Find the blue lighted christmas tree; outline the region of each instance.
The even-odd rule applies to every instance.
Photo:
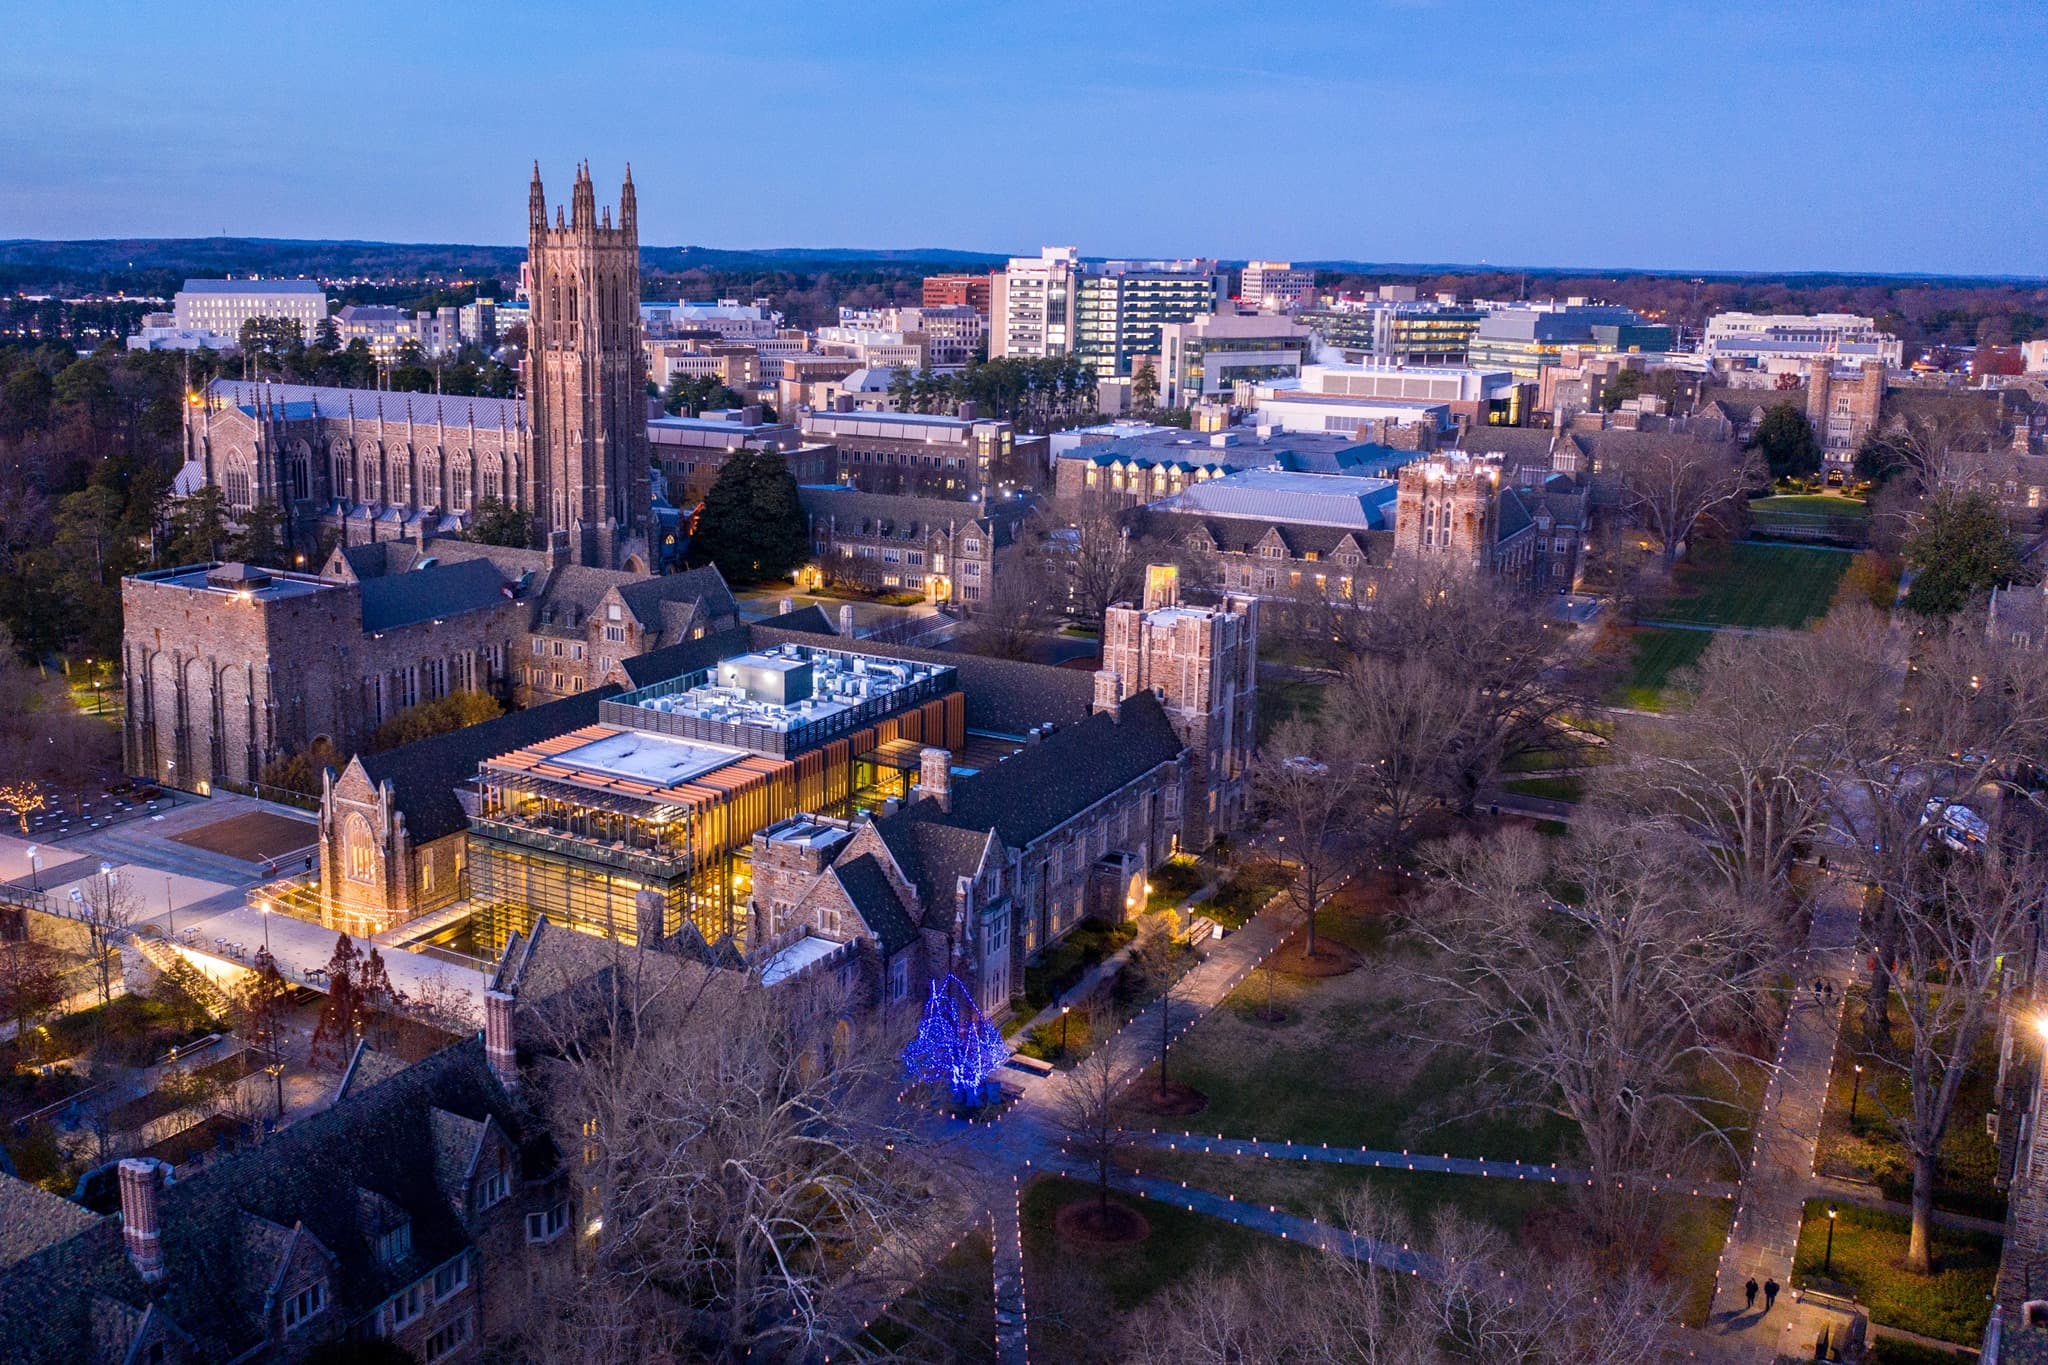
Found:
[[[1010,1054],[997,1029],[982,1014],[964,984],[951,974],[932,983],[916,1037],[908,1044],[903,1053],[907,1076],[911,1081],[947,1084],[954,1100],[964,1106],[982,1103],[988,1079]]]

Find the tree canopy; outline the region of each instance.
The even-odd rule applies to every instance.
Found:
[[[1791,402],[1783,402],[1770,407],[1749,443],[1749,449],[1759,454],[1765,461],[1772,479],[1810,476],[1821,469],[1823,451],[1805,414]]]
[[[2022,569],[2016,541],[1996,499],[1986,492],[1967,490],[1938,494],[1927,501],[1918,530],[1910,537],[1905,551],[1916,572],[1904,602],[1910,609],[1924,615],[1946,615],[1963,607],[1976,596],[2012,580]]]
[[[705,497],[691,557],[716,564],[729,582],[751,583],[788,576],[806,559],[808,548],[805,518],[798,499],[796,482],[780,453],[740,450],[730,457]]]

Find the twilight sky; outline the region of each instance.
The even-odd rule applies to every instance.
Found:
[[[1071,242],[1085,253],[1677,268],[2048,274],[2048,7],[2035,0],[1834,3],[1830,0],[1516,0],[1177,0],[740,0],[295,3],[13,2],[0,6],[0,238],[229,235],[509,243],[521,240],[529,163],[540,157],[552,201],[566,198],[573,160],[589,157],[605,203],[630,159],[640,194],[643,242],[661,245],[943,247],[1012,252]]]

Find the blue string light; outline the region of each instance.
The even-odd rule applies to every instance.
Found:
[[[985,1018],[965,986],[952,974],[932,983],[916,1036],[902,1052],[907,1080],[946,1084],[956,1104],[975,1107],[985,1101],[988,1080],[1010,1055],[997,1029]]]

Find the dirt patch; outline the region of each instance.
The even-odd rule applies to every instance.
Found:
[[[1070,1203],[1061,1208],[1055,1218],[1055,1231],[1063,1242],[1084,1247],[1111,1247],[1132,1245],[1144,1241],[1150,1234],[1149,1222],[1138,1211],[1112,1198],[1106,1205],[1095,1196]]]
[[[249,863],[266,863],[317,843],[317,828],[314,823],[259,810],[247,812],[169,836],[175,841]]]
[[[1273,953],[1267,964],[1270,969],[1288,976],[1319,979],[1341,976],[1356,970],[1363,963],[1363,956],[1348,946],[1320,936],[1313,957],[1304,951],[1305,937],[1297,933]]]
[[[1208,1105],[1207,1095],[1195,1088],[1178,1082],[1170,1082],[1163,1088],[1148,1081],[1139,1083],[1132,1095],[1133,1106],[1148,1114],[1164,1117],[1186,1117],[1202,1112]]]

